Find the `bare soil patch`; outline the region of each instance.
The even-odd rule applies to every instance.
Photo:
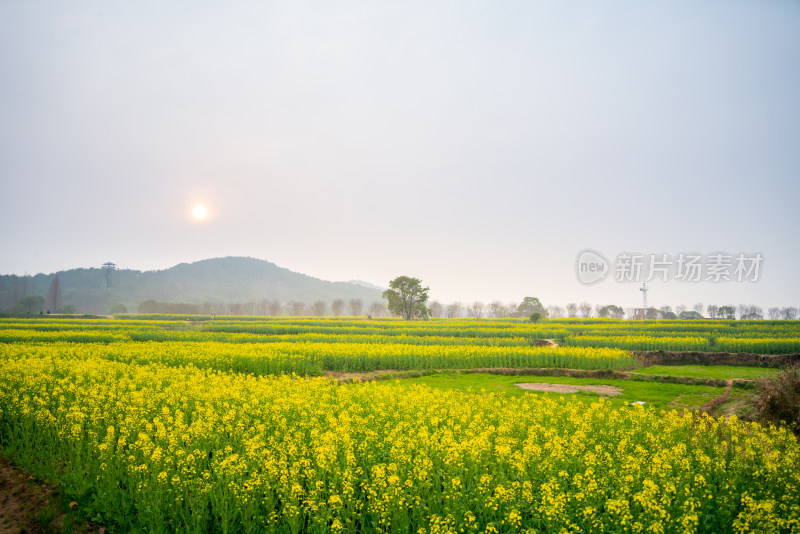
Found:
[[[0,534],[18,534],[22,532],[36,533],[42,531],[41,525],[36,520],[36,513],[48,505],[52,496],[52,489],[44,485],[34,483],[33,479],[11,465],[4,459],[0,458]]]
[[[731,392],[733,385],[733,380],[728,380],[726,384],[726,388],[723,394],[717,397],[712,399],[701,407],[701,412],[711,413],[717,408],[727,403],[730,398]]]
[[[73,510],[67,512],[57,489],[41,482],[11,464],[4,458],[0,457],[0,534],[33,534],[51,532],[68,532],[90,534],[105,534],[107,529],[93,524],[77,521]]]
[[[384,378],[386,378],[381,375],[399,374],[407,371],[393,370],[374,370],[376,371],[362,372],[340,372],[328,371],[325,373],[325,377],[335,379],[341,382],[360,380],[360,381],[373,380]]]
[[[517,383],[516,386],[527,390],[560,393],[577,393],[583,391],[593,392],[605,396],[613,396],[622,394],[622,389],[616,386],[604,385],[587,385],[583,386],[579,385],[542,383]]]
[[[533,342],[534,346],[539,347],[558,347],[558,345],[556,344],[554,339],[534,339]]]

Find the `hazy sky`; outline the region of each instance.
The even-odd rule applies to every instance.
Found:
[[[609,280],[587,287],[576,278],[576,257],[582,249],[592,248],[612,260],[622,252],[762,254],[758,282],[653,283],[650,304],[745,303],[800,306],[800,1],[641,1],[207,2],[48,2],[1,0],[0,5],[0,273],[32,274],[113,262],[124,268],[151,270],[217,256],[251,256],[328,280],[361,279],[384,286],[397,275],[419,276],[439,300],[517,300],[533,294],[549,305],[578,301],[636,306],[642,300],[636,284]],[[199,203],[208,207],[208,219],[194,221],[191,210]]]

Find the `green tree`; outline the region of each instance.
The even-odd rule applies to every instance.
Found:
[[[127,307],[124,303],[118,303],[111,307],[110,312],[112,315],[115,314],[123,314],[128,312]]]
[[[21,299],[15,304],[11,311],[12,314],[37,314],[42,312],[45,299],[37,294],[32,296],[28,296]]]
[[[429,315],[429,311],[426,305],[429,295],[428,296],[429,287],[422,287],[420,279],[405,276],[401,276],[392,280],[389,284],[390,289],[384,291],[383,297],[387,299],[389,311],[395,315],[402,316],[405,320],[418,319],[427,319]]]
[[[44,308],[47,313],[61,313],[63,307],[61,287],[58,274],[56,273],[49,287],[44,304]]]
[[[616,305],[606,305],[601,308],[599,312],[599,317],[604,318],[611,318],[622,319],[624,316],[624,310],[620,307]]]
[[[150,299],[139,304],[137,308],[137,312],[141,314],[147,314],[156,313],[158,308],[158,302],[154,300]]]
[[[546,318],[549,315],[537,297],[525,297],[519,305],[517,309],[517,314],[522,317],[530,317],[532,314],[537,313],[542,317]]]
[[[722,319],[728,319],[730,320],[735,319],[735,308],[731,306],[720,306],[717,311],[717,318]]]

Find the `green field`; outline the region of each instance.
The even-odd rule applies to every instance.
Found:
[[[750,379],[754,380],[764,378],[770,378],[776,376],[781,369],[757,367],[731,366],[667,366],[659,365],[635,370],[635,373],[639,374],[686,377],[726,379]]]
[[[717,387],[620,380],[532,376],[528,375],[508,376],[483,373],[437,373],[426,376],[394,381],[399,384],[420,384],[439,389],[455,390],[470,394],[493,393],[508,396],[538,395],[575,398],[589,403],[604,395],[586,391],[567,393],[537,392],[523,389],[515,385],[521,383],[539,383],[577,385],[608,385],[622,389],[622,394],[607,397],[610,405],[616,407],[630,404],[634,402],[642,402],[659,409],[670,408],[696,410],[713,398],[722,394],[725,389]]]

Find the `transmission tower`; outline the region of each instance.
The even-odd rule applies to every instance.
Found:
[[[111,271],[115,269],[116,269],[116,264],[115,264],[111,262],[107,262],[102,265],[102,266],[106,271],[106,278],[107,294],[109,291],[110,285]]]
[[[643,297],[643,309],[647,309],[648,308],[647,301],[647,293],[648,289],[646,285],[646,283],[643,283],[641,289],[640,287],[640,291],[642,291]]]

